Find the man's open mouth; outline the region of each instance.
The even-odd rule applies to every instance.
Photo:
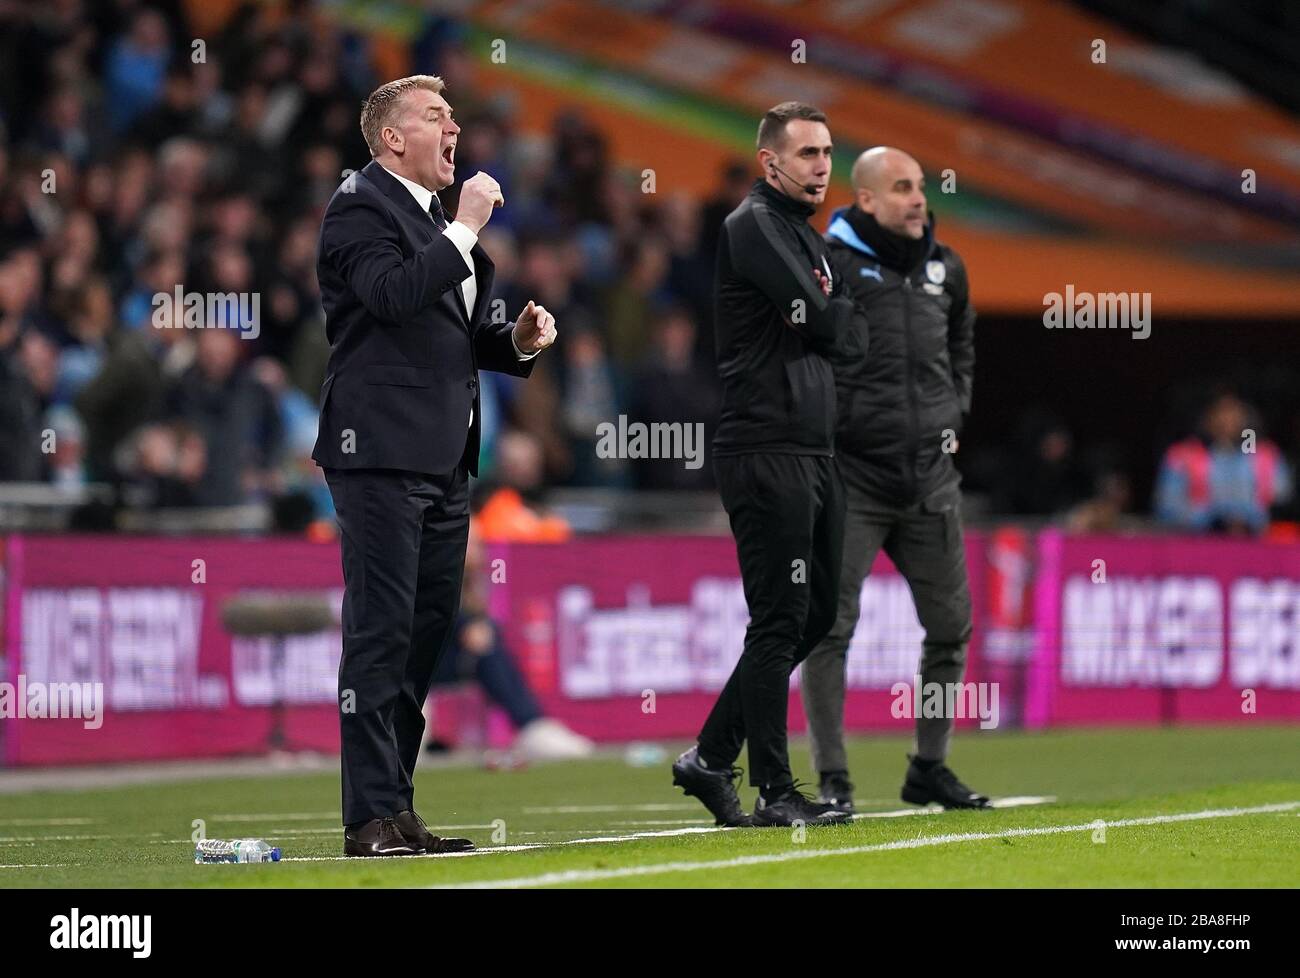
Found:
[[[447,164],[454,166],[455,143],[445,145],[442,151],[442,157]]]

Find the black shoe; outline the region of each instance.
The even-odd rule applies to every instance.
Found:
[[[403,835],[392,817],[375,819],[347,829],[345,833],[344,856],[399,856],[418,855],[423,851],[409,842]]]
[[[698,747],[693,747],[677,758],[672,767],[674,785],[681,787],[686,795],[697,797],[714,816],[718,826],[747,827],[752,825],[751,817],[743,811],[734,783],[743,773],[740,768],[713,769],[706,767],[699,757]]]
[[[412,810],[406,810],[392,817],[401,835],[413,846],[427,854],[440,854],[471,851],[476,848],[470,840],[461,838],[441,838],[431,833],[421,817]]]
[[[806,826],[821,825],[838,825],[847,823],[851,817],[849,813],[837,810],[829,805],[816,802],[799,790],[799,784],[795,783],[783,794],[771,802],[766,801],[761,794],[756,802],[753,817],[754,826],[792,826],[797,820]]]
[[[959,780],[951,769],[939,762],[926,770],[918,767],[915,756],[908,755],[911,760],[901,792],[901,800],[920,805],[937,802],[945,808],[984,809],[991,807],[989,798],[973,791]]]
[[[819,803],[829,806],[832,810],[844,812],[850,815],[856,814],[853,799],[854,787],[845,774],[841,773],[822,774],[820,780]]]

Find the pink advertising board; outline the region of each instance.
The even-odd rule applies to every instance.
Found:
[[[580,730],[601,740],[695,736],[741,653],[748,616],[733,541],[728,538],[689,536],[612,536],[562,545],[498,545],[489,556],[502,561],[507,583],[490,590],[493,616],[504,625],[508,642],[545,706]],[[847,656],[846,725],[855,730],[911,730],[911,719],[896,719],[891,711],[894,683],[913,681],[923,636],[906,582],[882,554],[864,586],[859,623]],[[983,587],[982,537],[974,532],[967,537],[967,558],[974,592]],[[803,731],[804,721],[796,671],[790,699],[790,730]],[[981,680],[979,610],[968,666],[971,681]]]
[[[12,707],[22,684],[101,684],[103,717],[19,718],[0,708],[0,756],[7,765],[222,756],[263,752],[275,745],[291,750],[337,751],[336,678],[340,648],[338,628],[288,639],[280,650],[268,639],[232,638],[220,623],[221,606],[243,592],[316,592],[338,607],[343,586],[337,545],[282,539],[15,536],[4,539],[3,681]],[[1064,536],[1005,527],[965,538],[975,612],[967,681],[999,684],[1002,725],[1300,720],[1300,555],[1295,549],[1250,542]],[[740,653],[747,616],[732,540],[718,537],[613,536],[582,538],[563,545],[494,545],[490,606],[518,663],[549,712],[601,741],[693,736]],[[861,618],[848,655],[846,726],[857,731],[907,731],[912,721],[894,716],[894,684],[912,681],[922,638],[906,583],[882,555],[863,589]],[[795,673],[790,700],[791,730],[805,727]]]
[[[273,591],[320,592],[338,607],[342,585],[337,547],[294,540],[183,539],[13,536],[5,540],[5,678],[18,694],[20,685],[98,684],[104,703],[102,718],[0,718],[0,741],[6,765],[219,756],[268,750],[337,750],[336,681],[340,644],[338,629],[287,639],[279,666],[270,640],[230,637],[220,622],[221,604],[239,593]],[[732,540],[714,537],[604,537],[557,545],[511,545],[492,548],[505,570],[490,592],[493,610],[518,661],[548,711],[598,741],[691,736],[697,731],[742,648],[746,614]],[[913,675],[922,637],[905,583],[883,556],[863,593],[862,619],[848,658],[847,721],[851,729],[889,729],[909,724],[892,716],[890,686]],[[974,585],[980,580],[979,537],[968,540]],[[794,687],[790,699],[792,729],[803,729],[801,701]],[[978,623],[972,654],[972,679],[978,676]]]
[[[223,756],[267,751],[277,734],[285,749],[337,751],[336,679],[338,655],[319,654],[329,643],[292,640],[284,650],[285,668],[275,671],[271,642],[231,638],[220,622],[221,603],[238,592],[288,589],[342,594],[337,547],[296,541],[117,537],[11,536],[5,542],[5,678],[10,686],[100,684],[104,708],[96,721],[84,716],[0,719],[5,764],[44,764]]]
[[[1049,530],[1038,535],[1034,604],[1034,652],[1027,677],[1026,726],[1072,724],[1297,721],[1300,717],[1300,547],[1244,540],[1167,537],[1071,536]]]

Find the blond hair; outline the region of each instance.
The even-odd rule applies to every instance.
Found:
[[[362,133],[373,157],[379,156],[384,147],[381,134],[384,127],[394,125],[399,117],[403,97],[409,92],[420,89],[439,94],[445,88],[441,77],[429,75],[413,75],[391,81],[379,87],[367,97],[363,104],[360,119]]]

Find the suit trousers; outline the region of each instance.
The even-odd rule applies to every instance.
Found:
[[[861,589],[878,552],[883,548],[908,583],[924,635],[918,672],[923,685],[961,683],[972,629],[972,609],[962,536],[959,484],[953,480],[912,505],[896,506],[863,492],[851,479],[846,479],[846,528],[836,624],[803,664],[801,690],[808,722],[813,765],[818,772],[847,771],[843,729],[846,654],[859,618]],[[915,753],[926,760],[946,759],[954,722],[952,717],[915,717]]]
[[[843,546],[844,500],[841,478],[832,457],[773,453],[714,456],[715,476],[736,542],[744,592],[750,616],[741,656],[699,735],[699,753],[709,767],[730,768],[748,740],[751,785],[778,788],[792,783],[788,754],[787,729],[790,674],[834,624]]]
[[[340,531],[345,590],[342,613],[342,652],[339,668],[343,824],[351,825],[413,808],[413,775],[424,735],[423,707],[437,664],[451,635],[459,607],[469,526],[468,473],[463,460],[453,471],[438,476],[391,469],[325,469]]]

